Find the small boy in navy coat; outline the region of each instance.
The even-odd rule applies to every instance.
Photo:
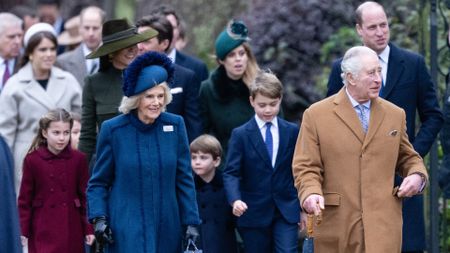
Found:
[[[231,136],[227,158],[227,163],[224,169],[224,186],[228,201],[232,206],[233,214],[238,217],[237,226],[244,243],[245,253],[278,252],[297,252],[298,230],[298,224],[300,220],[300,206],[296,190],[293,184],[292,167],[291,167],[295,144],[299,130],[298,126],[277,117],[280,107],[283,90],[281,82],[273,74],[260,71],[250,89],[250,102],[255,111],[256,116],[243,125],[234,129]]]
[[[193,169],[196,174],[194,178],[196,189],[196,194],[199,212],[202,223],[200,226],[200,238],[197,246],[205,253],[237,253],[237,246],[235,234],[235,218],[232,213],[231,207],[227,203],[223,185],[222,172],[216,169],[221,164],[222,150],[220,142],[215,137],[205,134],[198,137],[190,144],[191,160],[191,164]]]

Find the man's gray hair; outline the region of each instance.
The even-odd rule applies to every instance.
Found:
[[[13,14],[8,12],[1,12],[0,15],[0,34],[3,34],[7,28],[14,26],[17,26],[22,27],[23,22],[20,18]]]
[[[341,75],[344,85],[347,85],[347,78],[346,80],[347,73],[351,73],[354,76],[356,76],[363,66],[361,64],[361,57],[362,55],[373,54],[376,56],[378,55],[371,49],[365,46],[355,46],[346,51],[346,52],[341,63]]]

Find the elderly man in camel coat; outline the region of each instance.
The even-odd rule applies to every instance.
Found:
[[[359,253],[400,252],[402,236],[402,197],[410,197],[423,191],[427,181],[427,173],[422,159],[414,150],[407,137],[405,114],[402,109],[378,96],[381,85],[381,67],[376,53],[367,47],[358,46],[347,50],[341,65],[342,75],[345,85],[337,94],[312,105],[304,114],[300,134],[297,141],[293,162],[293,172],[303,210],[308,213],[323,214],[322,223],[316,227],[314,245],[316,252]],[[406,178],[398,189],[394,189],[394,178],[395,172]]]

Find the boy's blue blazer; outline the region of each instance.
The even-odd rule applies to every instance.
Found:
[[[278,152],[275,164],[275,168],[273,168],[262,136],[254,117],[251,120],[241,126],[234,129],[229,142],[229,148],[223,176],[224,186],[229,203],[231,204],[236,200],[242,200],[247,204],[248,209],[237,221],[238,227],[262,227],[269,226],[273,220],[276,207],[288,223],[295,223],[299,222],[300,212],[300,206],[298,198],[297,191],[294,186],[294,182],[292,172],[292,159],[299,129],[297,125],[278,118],[279,138],[279,145]]]

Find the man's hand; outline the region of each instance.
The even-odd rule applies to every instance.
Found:
[[[325,208],[324,204],[324,200],[323,196],[316,194],[311,194],[304,200],[303,205],[303,209],[306,213],[313,214],[313,212],[315,216],[319,216],[321,213]]]
[[[233,207],[232,211],[235,216],[240,217],[248,208],[245,202],[244,202],[240,200],[237,200],[233,202]]]
[[[298,224],[299,228],[300,226],[300,231],[304,231],[302,230],[306,229],[307,221],[307,215],[304,211],[300,212],[300,222]]]
[[[397,195],[399,197],[411,197],[415,195],[420,192],[423,181],[421,176],[419,174],[415,173],[404,178],[404,179],[398,190]]]

